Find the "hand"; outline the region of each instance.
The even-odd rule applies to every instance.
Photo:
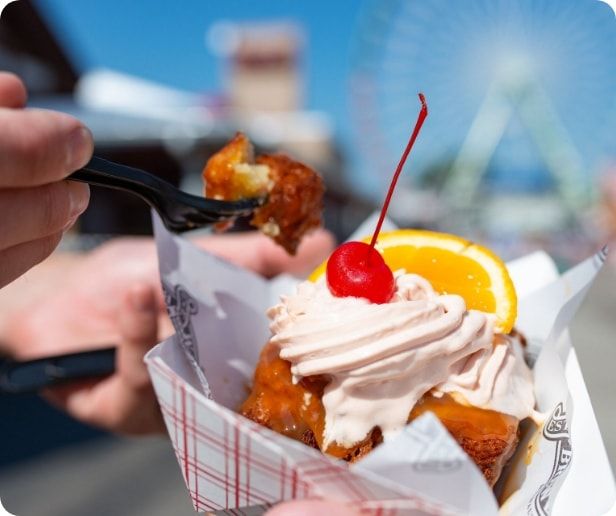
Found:
[[[124,434],[140,434],[164,431],[164,426],[143,359],[144,354],[160,339],[172,333],[160,290],[155,248],[151,238],[127,238],[112,241],[85,255],[56,255],[2,290],[6,305],[16,295],[23,295],[31,283],[35,289],[32,298],[19,301],[20,306],[5,320],[3,338],[7,345],[6,352],[19,359],[28,359],[113,345],[117,346],[116,371],[110,377],[66,384],[43,392],[47,399],[80,421]]]
[[[268,237],[257,231],[246,233],[232,233],[203,237],[195,241],[198,246],[235,264],[264,276],[270,278],[282,273],[287,273],[300,277],[305,277],[328,257],[335,247],[335,241],[330,232],[320,229],[304,237],[295,256],[289,255],[283,248]]]
[[[48,393],[48,397],[78,419],[113,431],[132,434],[161,431],[163,427],[142,357],[150,347],[173,331],[167,316],[159,283],[156,249],[152,239],[123,238],[112,241],[85,255],[79,256],[58,256],[36,268],[0,293],[7,307],[15,295],[23,295],[28,288],[36,287],[35,297],[20,301],[20,306],[6,320],[0,336],[8,345],[7,352],[18,358],[25,359],[98,347],[111,344],[118,345],[117,372],[109,378],[79,385],[72,384]],[[318,231],[305,238],[295,257],[291,257],[269,239],[260,233],[219,235],[200,238],[197,244],[213,253],[266,276],[272,276],[281,272],[307,273],[329,255],[334,245],[333,237],[325,231]],[[47,284],[47,290],[41,291],[41,284]]]
[[[69,174],[87,163],[92,153],[93,145],[91,134],[79,121],[67,115],[50,111],[25,109],[26,92],[22,83],[12,74],[0,72],[0,125],[3,129],[0,139],[0,219],[2,226],[0,233],[0,288],[7,284],[47,257],[58,244],[63,234],[86,208],[89,200],[89,189],[87,185],[64,180]]]
[[[344,516],[358,516],[362,513],[351,508],[347,505],[341,502],[328,501],[324,500],[303,500],[281,503],[267,512],[265,516],[312,516],[316,514]]]

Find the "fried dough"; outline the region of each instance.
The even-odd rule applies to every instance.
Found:
[[[324,411],[321,399],[327,380],[320,377],[307,378],[293,385],[289,362],[278,357],[278,348],[270,342],[263,349],[255,372],[254,383],[250,395],[240,408],[240,413],[249,419],[286,436],[295,439],[335,457],[351,462],[359,460],[382,442],[381,430],[376,427],[360,442],[348,448],[333,444],[323,451]],[[492,486],[496,483],[504,466],[515,450],[518,442],[518,420],[514,417],[493,411],[465,405],[448,395],[437,397],[427,393],[409,414],[409,421],[429,410],[434,413],[481,470],[488,483]]]
[[[266,197],[266,202],[254,211],[251,224],[269,236],[290,254],[295,254],[300,241],[305,234],[321,225],[322,220],[324,185],[320,176],[309,167],[282,154],[264,155],[255,158],[253,146],[245,135],[238,133],[227,145],[209,159],[203,171],[203,176],[205,183],[205,193],[207,197],[223,200],[236,200],[244,198]]]

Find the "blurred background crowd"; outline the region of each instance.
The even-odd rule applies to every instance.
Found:
[[[201,173],[205,160],[238,130],[245,131],[261,150],[283,150],[318,169],[327,181],[325,223],[341,240],[378,207],[418,111],[417,91],[425,93],[431,112],[394,198],[389,215],[401,226],[447,230],[487,244],[507,260],[541,248],[549,252],[563,269],[592,254],[605,243],[616,240],[616,18],[609,5],[595,0],[466,0],[377,0],[322,2],[171,1],[120,1],[20,0],[7,6],[0,21],[0,69],[16,72],[30,91],[29,105],[67,111],[85,122],[94,133],[97,155],[151,171],[193,193],[202,192]],[[34,398],[0,397],[0,497],[19,514],[84,514],[104,514],[172,514],[191,511],[169,446],[158,441],[120,442],[71,421]],[[613,347],[616,274],[609,264],[571,330],[612,459],[616,462],[616,415],[608,408],[613,397],[609,367],[616,358]],[[90,207],[63,243],[64,249],[89,249],[113,235],[151,233],[149,210],[137,199],[93,186]],[[51,500],[47,506],[31,498],[32,489]]]

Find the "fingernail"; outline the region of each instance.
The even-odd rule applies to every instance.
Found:
[[[70,171],[76,170],[87,164],[91,157],[93,152],[93,138],[91,133],[85,126],[81,126],[72,131],[69,137],[68,160],[68,166]]]
[[[84,212],[88,205],[90,197],[90,189],[88,184],[71,181],[66,181],[69,194],[70,209],[69,214],[69,221],[71,220],[75,221],[77,217]]]

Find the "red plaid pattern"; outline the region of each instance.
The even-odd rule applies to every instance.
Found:
[[[380,478],[355,472],[344,463],[334,461],[319,452],[300,443],[283,437],[206,398],[183,379],[161,358],[154,355],[146,358],[156,393],[185,482],[197,511],[229,509],[229,514],[242,514],[238,508],[254,505],[271,504],[285,500],[308,498],[329,498],[346,501],[366,514],[387,516],[400,514],[427,515],[443,515],[458,514],[455,510],[438,503],[424,499],[416,493]]]

